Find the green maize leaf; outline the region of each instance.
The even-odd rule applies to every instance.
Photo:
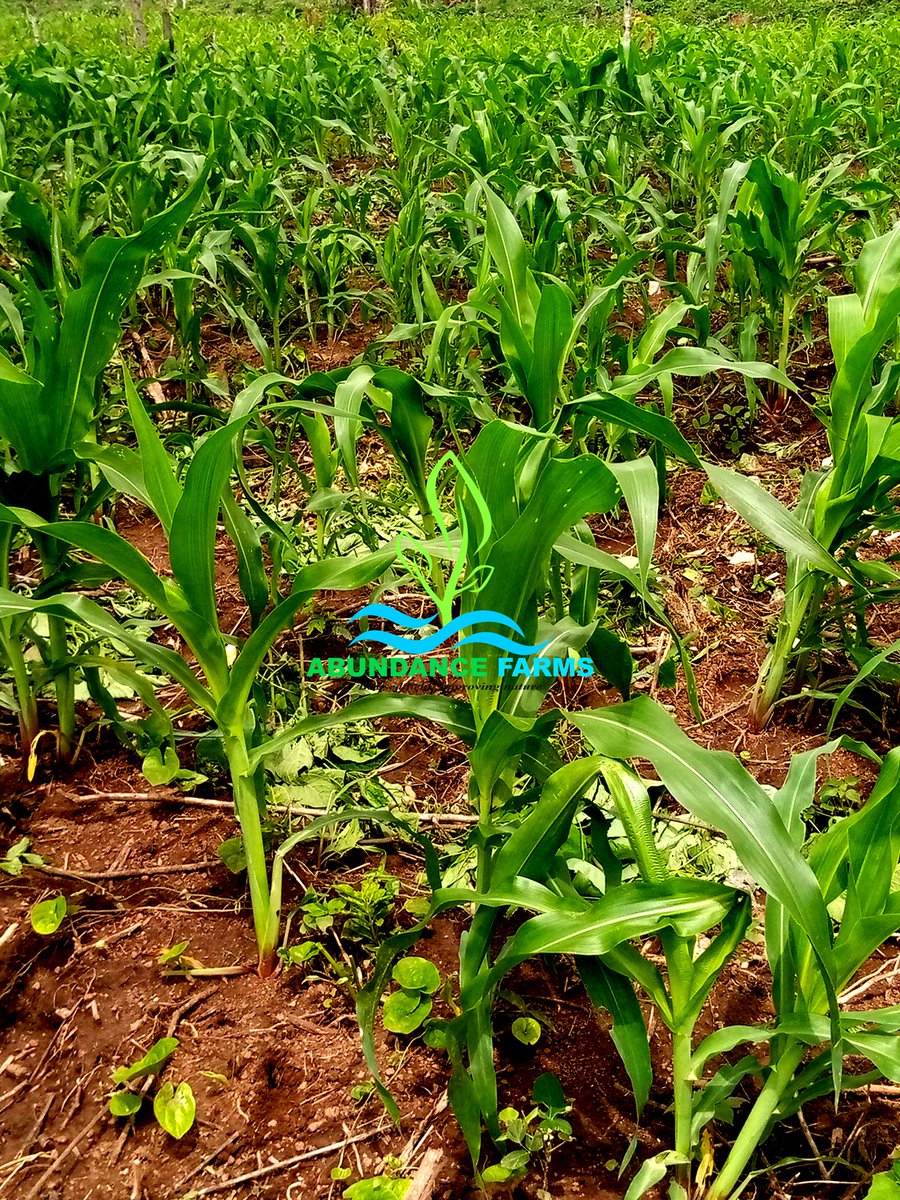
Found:
[[[597,752],[617,759],[648,758],[675,799],[696,818],[727,833],[744,866],[765,890],[786,906],[827,961],[831,955],[831,929],[823,898],[812,870],[792,844],[778,810],[766,792],[729,753],[701,748],[682,732],[672,717],[649,697],[637,697],[624,704],[568,716]]]
[[[587,902],[571,896],[562,896],[535,880],[525,877],[518,877],[511,880],[491,881],[490,890],[483,892],[468,888],[439,888],[432,894],[433,913],[452,906],[477,905],[495,909],[506,908],[524,908],[536,913],[553,913],[569,914],[582,911]]]
[[[211,693],[200,683],[183,657],[176,652],[155,644],[122,626],[98,605],[83,595],[65,593],[42,599],[31,599],[0,588],[0,617],[35,612],[43,612],[74,621],[106,637],[124,644],[138,660],[162,672],[181,685],[192,699],[207,712],[212,713],[215,708],[215,701]]]
[[[280,634],[292,621],[297,611],[305,601],[305,595],[295,594],[280,603],[249,636],[231,668],[228,686],[216,709],[216,720],[223,728],[240,727],[253,684],[258,676],[259,668]]]
[[[125,392],[129,417],[136,434],[142,469],[142,481],[149,498],[149,505],[168,534],[171,529],[172,518],[182,495],[182,489],[175,475],[171,460],[135,388],[129,371],[126,366],[123,370]]]
[[[516,220],[510,210],[482,178],[476,175],[486,202],[486,244],[504,283],[505,297],[514,312],[516,321],[530,340],[534,330],[536,309],[539,302],[537,287],[529,269],[527,248]]]
[[[570,402],[563,407],[563,413],[576,412],[585,412],[609,423],[619,425],[633,432],[643,434],[657,441],[670,453],[697,467],[701,465],[697,452],[684,437],[673,421],[650,408],[637,405],[617,394],[609,393],[592,393],[580,399]]]
[[[396,558],[396,550],[391,546],[364,556],[340,558],[326,558],[309,564],[298,571],[293,580],[292,593],[302,594],[306,600],[322,590],[351,590],[367,585],[382,575]]]
[[[872,1025],[876,1026],[878,1031],[888,1033],[900,1031],[900,1005],[892,1005],[881,1009],[849,1011],[842,1014],[842,1022],[844,1026],[858,1029],[864,1026]]]
[[[601,761],[595,756],[576,760],[551,775],[542,786],[540,797],[528,815],[502,845],[494,861],[491,875],[490,890],[511,885],[518,876],[539,880],[546,877],[553,858],[565,840],[583,793],[597,780]]]
[[[515,763],[534,727],[534,722],[527,718],[518,718],[496,710],[489,714],[478,735],[478,739],[469,756],[473,778],[480,796],[491,797],[500,778]]]
[[[645,1161],[632,1180],[625,1194],[624,1200],[640,1200],[653,1188],[664,1179],[668,1172],[669,1167],[683,1162],[683,1157],[672,1151],[665,1151]],[[679,1196],[676,1191],[675,1197]]]
[[[611,1036],[625,1067],[633,1089],[637,1117],[639,1118],[648,1099],[652,1082],[652,1069],[649,1040],[643,1014],[632,984],[607,967],[601,958],[576,957],[578,971],[590,999],[595,1008],[605,1008],[611,1015],[613,1022]]]
[[[900,223],[887,234],[867,241],[862,248],[854,271],[856,286],[866,324],[871,326],[884,306],[892,303],[895,294],[900,285]]]
[[[120,315],[140,284],[148,255],[157,254],[180,231],[203,192],[211,163],[203,171],[178,201],[165,211],[149,219],[138,233],[126,238],[102,236],[91,243],[82,267],[82,284],[66,298],[54,354],[46,366],[41,392],[35,394],[29,383],[26,403],[17,405],[19,419],[16,440],[10,439],[24,467],[38,474],[56,466],[74,443],[81,440],[89,429],[94,407],[94,382],[106,366],[120,338]]]
[[[700,748],[687,737],[663,708],[647,697],[638,697],[625,704],[569,717],[598,752],[620,759],[643,757],[652,762],[663,782],[678,802],[703,822],[725,831],[742,863],[767,893],[786,908],[806,936],[818,960],[832,1018],[835,1083],[838,1087],[840,1064],[840,1039],[836,995],[836,966],[832,944],[831,922],[815,874],[792,843],[775,803],[731,754]]]
[[[679,325],[689,310],[689,305],[680,300],[671,302],[661,311],[654,316],[642,334],[634,351],[634,361],[629,371],[646,367],[651,367],[656,356],[662,349],[673,329]]]
[[[622,826],[641,878],[647,882],[663,882],[670,874],[663,855],[655,839],[652,818],[652,807],[648,790],[642,781],[629,769],[614,759],[601,759],[601,774],[606,788],[615,805],[616,813]]]
[[[390,423],[386,425],[375,421],[375,428],[388,444],[407,478],[418,502],[422,503],[426,485],[425,462],[434,421],[424,409],[425,395],[417,381],[405,372],[387,366],[376,372],[373,382],[378,388],[386,391],[390,397]]]
[[[624,942],[671,927],[682,937],[696,936],[722,921],[734,902],[734,890],[709,881],[678,878],[651,884],[640,881],[625,884],[592,903],[582,912],[563,915],[556,913],[543,914],[526,921],[506,943],[490,975],[491,985],[519,963],[537,954],[604,955]]]
[[[793,755],[785,781],[772,798],[795,847],[802,848],[806,834],[802,813],[813,805],[815,794],[817,765],[820,756],[834,753],[842,743],[839,738],[811,750]]]
[[[552,675],[532,677],[526,676],[507,678],[500,694],[500,702],[505,712],[514,717],[535,719],[546,695],[553,683]],[[558,623],[548,625],[539,620],[535,634],[535,644],[547,643],[540,655],[550,658],[570,658],[570,651],[578,653],[585,647],[596,625],[579,626],[566,617]]]
[[[531,408],[536,428],[543,429],[549,427],[553,419],[555,406],[559,396],[568,347],[574,323],[571,302],[563,289],[558,284],[548,284],[542,288],[534,329],[534,352],[528,369],[525,396]]]
[[[701,244],[704,251],[703,263],[688,271],[688,282],[694,294],[700,298],[707,288],[714,289],[719,265],[722,259],[722,239],[734,201],[747,173],[750,163],[736,160],[723,172],[716,211],[706,228]]]
[[[795,391],[795,387],[783,372],[768,364],[760,362],[745,362],[728,359],[707,349],[687,346],[673,348],[650,367],[641,366],[614,379],[610,390],[617,395],[636,395],[665,374],[700,377],[716,371],[732,372],[748,378],[769,380],[788,390]]]
[[[708,1080],[704,1082],[701,1090],[695,1094],[692,1109],[691,1140],[693,1146],[697,1145],[703,1130],[722,1110],[722,1106],[726,1104],[735,1091],[748,1075],[761,1075],[764,1067],[754,1055],[746,1055],[733,1064],[726,1064],[721,1068]]]
[[[895,1033],[865,1032],[848,1026],[844,1032],[844,1050],[846,1054],[863,1056],[873,1063],[882,1076],[900,1082],[900,1041]],[[829,1036],[829,1025],[826,1019],[812,1014],[801,1014],[780,1026],[777,1032],[784,1033],[812,1046],[827,1043]],[[846,1014],[852,1018],[856,1014]]]
[[[269,601],[268,578],[263,557],[261,538],[257,529],[244,510],[238,503],[229,487],[225,486],[222,493],[222,513],[226,531],[236,549],[239,586],[248,606],[252,627],[256,627]]]
[[[215,592],[216,527],[223,491],[233,470],[236,438],[241,436],[250,416],[245,416],[209,435],[196,452],[185,476],[183,493],[172,518],[169,552],[172,569],[190,608],[218,630],[218,613]]]
[[[765,919],[765,936],[766,950],[773,978],[773,1001],[776,1012],[780,1017],[790,1015],[798,1000],[797,976],[806,956],[803,952],[798,956],[792,932],[792,920],[784,906],[770,896],[766,904]],[[839,743],[833,742],[793,757],[785,782],[775,795],[773,799],[793,845],[801,851],[807,834],[801,814],[813,804],[815,790],[817,765],[820,754],[832,752]]]
[[[593,662],[596,670],[611,684],[618,690],[623,700],[629,700],[635,663],[628,644],[610,631],[598,626],[590,636],[585,644],[584,649]]]
[[[513,307],[498,288],[490,288],[489,293],[495,299],[500,318],[499,327],[500,345],[504,360],[512,371],[519,389],[527,398],[528,392],[528,377],[534,357],[534,349],[527,333],[518,322]],[[494,313],[492,307],[486,303],[479,303],[476,298],[472,303],[473,308],[490,316]]]
[[[119,445],[100,445],[89,441],[76,444],[73,448],[74,455],[80,460],[95,463],[101,470],[110,487],[114,491],[137,498],[149,509],[153,508],[152,498],[145,484],[144,467],[140,453],[130,448]]]
[[[47,533],[91,555],[117,572],[123,580],[149,599],[161,611],[165,613],[169,606],[169,598],[165,584],[158,572],[138,549],[112,530],[89,522],[71,521],[47,523],[35,521],[29,523],[29,528],[42,533]]]
[[[785,1031],[778,1027],[729,1025],[715,1031],[702,1040],[694,1051],[691,1061],[692,1075],[700,1079],[706,1065],[713,1058],[728,1054],[738,1046],[746,1044],[760,1044],[771,1040]]]
[[[296,385],[296,381],[276,372],[269,372],[254,379],[251,383],[241,390],[235,398],[228,418],[229,423],[241,420],[253,413],[271,388],[285,384]],[[309,376],[303,383],[308,383],[314,376]]]
[[[851,293],[846,295],[829,296],[827,304],[829,340],[834,358],[836,373],[840,373],[851,350],[863,335],[866,329],[861,299],[857,294]]]
[[[531,604],[554,543],[568,528],[585,515],[608,511],[618,498],[619,490],[613,473],[595,456],[584,455],[574,460],[551,460],[540,473],[531,496],[514,525],[493,545],[486,561],[494,569],[475,600],[467,601],[466,610],[475,606],[501,612],[527,627],[526,608]]]
[[[224,644],[217,626],[211,624],[199,614],[170,586],[166,585],[146,558],[132,545],[113,531],[89,522],[76,521],[46,522],[24,510],[8,509],[0,504],[0,522],[8,520],[49,535],[89,553],[114,571],[124,580],[145,596],[174,624],[193,650],[210,682],[217,687],[224,686],[226,667]],[[176,677],[183,683],[186,676],[195,679],[189,669]],[[171,663],[169,668],[161,668],[172,676]],[[187,666],[181,658],[182,668]]]
[[[726,468],[704,461],[702,465],[716,490],[725,502],[737,512],[752,526],[784,550],[817,569],[844,580],[849,580],[849,574],[796,517],[757,482]]]
[[[867,822],[854,824],[848,834],[848,852],[847,901],[841,921],[841,932],[857,918],[879,916],[886,911],[890,903],[894,875],[900,856],[900,788],[894,788],[880,804],[875,805]]]
[[[335,393],[335,402],[348,416],[336,416],[334,420],[335,437],[348,478],[354,487],[359,487],[359,481],[356,454],[356,444],[361,433],[362,425],[359,414],[367,390],[373,379],[375,372],[374,368],[368,365],[363,365],[356,368],[347,379],[338,384]]]
[[[691,995],[686,1009],[677,1011],[674,1015],[675,1022],[684,1026],[691,1026],[699,1015],[703,1005],[727,962],[731,959],[746,936],[752,922],[752,898],[748,892],[738,892],[734,904],[723,920],[721,931],[713,937],[711,943],[694,961],[690,981]]]
[[[834,949],[838,987],[846,986],[877,949],[889,938],[893,937],[900,929],[900,893],[895,893],[884,905],[883,911],[860,917],[843,918]],[[855,895],[852,889],[848,894],[848,905]],[[865,882],[859,885],[859,891],[865,891]]]
[[[482,1114],[491,1136],[496,1142],[500,1135],[499,1123],[497,1119],[498,1107],[497,1086],[494,1062],[494,1045],[490,1003],[486,1000],[470,1006],[461,996],[461,1003],[465,1011],[458,1020],[465,1040],[468,1056],[469,1074],[474,1084]],[[453,1022],[447,1032],[455,1031],[457,1022]]]
[[[42,383],[17,366],[0,349],[0,436],[16,449],[22,468],[36,474],[40,473],[44,464],[44,452],[49,442],[48,414],[42,409],[41,403],[43,388]]]
[[[465,1011],[458,1027],[468,1045],[474,1091],[482,1113],[490,1120],[496,1112],[496,1083],[494,1079],[488,994],[484,989],[486,977],[480,966],[489,951],[491,936],[500,909],[511,905],[546,909],[558,913],[572,910],[573,905],[528,877],[542,875],[567,835],[581,793],[596,777],[597,764],[590,760],[582,760],[563,767],[543,787],[541,801],[497,854],[488,893],[478,894],[465,889],[435,889],[429,912],[417,928],[423,929],[435,914],[450,905],[475,903],[479,906],[462,949],[460,979],[472,981],[461,988],[461,1003]],[[365,989],[365,1016],[373,1019],[378,999],[388,980],[387,969],[393,954],[403,952],[411,943],[399,941],[379,952],[375,977]],[[576,911],[582,906],[580,900],[575,902]]]
[[[900,748],[895,748],[886,756],[875,784],[864,806],[833,824],[812,842],[809,853],[809,863],[817,878],[825,903],[829,904],[847,889],[851,838],[857,838],[864,843],[869,837],[869,827],[881,826],[880,807],[886,804],[892,811],[896,811],[900,789]]]
[[[894,641],[889,646],[877,653],[871,655],[853,678],[841,691],[835,699],[826,729],[826,735],[831,733],[843,708],[856,688],[867,678],[873,674],[877,675],[879,668],[893,655],[900,651],[900,641]]]
[[[510,530],[518,518],[516,477],[519,457],[528,432],[522,427],[495,419],[483,428],[466,454],[466,467],[474,478],[489,513],[495,538],[500,538]]]
[[[655,464],[646,456],[630,461],[611,464],[610,468],[614,475],[623,495],[633,524],[638,555],[640,576],[643,588],[647,588],[656,540],[659,503],[659,486]]]
[[[855,431],[856,423],[872,390],[872,375],[876,358],[889,338],[893,337],[900,311],[900,284],[878,312],[874,326],[865,330],[856,340],[851,342],[852,333],[842,328],[853,311],[847,306],[829,303],[829,337],[833,327],[836,340],[847,343],[846,356],[840,365],[832,385],[830,396],[829,440],[835,461],[839,464]]]
[[[354,589],[368,583],[382,573],[393,558],[392,552],[377,552],[357,559],[324,559],[300,570],[294,580],[295,590],[272,611],[246,641],[231,670],[228,687],[217,708],[217,719],[225,726],[239,724],[252,687],[261,665],[280,633],[285,629],[308,598],[322,589],[333,590]]]

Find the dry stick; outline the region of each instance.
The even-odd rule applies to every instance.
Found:
[[[166,1035],[169,1039],[174,1036],[175,1031],[183,1017],[195,1007],[218,991],[218,985],[213,985],[191,997],[172,1013]]]
[[[251,1172],[219,1182],[201,1189],[193,1194],[198,1197],[258,1179],[294,1166],[302,1162],[311,1160],[343,1149],[351,1145],[367,1140],[381,1132],[383,1127],[379,1127],[343,1140],[267,1166]]]
[[[683,727],[686,732],[695,729],[711,724],[743,707],[747,702],[748,698],[746,694],[742,699],[712,715],[703,719],[704,720]]]
[[[214,1150],[205,1156],[205,1157],[196,1167],[174,1185],[179,1189],[184,1186],[215,1160],[220,1154],[234,1144],[241,1135],[241,1131],[239,1130],[234,1133],[224,1142]]]
[[[26,1136],[25,1140],[19,1152],[19,1157],[23,1158],[27,1156],[41,1132],[50,1110],[57,1098],[57,1093],[52,1093]]]
[[[838,997],[838,1002],[844,1004],[866,993],[873,983],[885,977],[892,978],[900,969],[900,959],[894,959],[887,962],[873,972],[865,976],[854,985],[842,992]]]
[[[11,1089],[2,1096],[0,1096],[0,1114],[10,1107],[16,1096],[24,1090],[29,1087],[30,1079],[25,1079]]]
[[[135,43],[140,48],[146,48],[148,44],[148,37],[144,13],[144,0],[131,0]]]
[[[37,15],[34,9],[30,3],[25,3],[26,16],[30,26],[35,44],[39,45],[41,42],[41,34],[39,20]]]
[[[432,1131],[432,1123],[437,1116],[447,1109],[448,1101],[448,1094],[446,1089],[439,1097],[430,1113],[418,1126],[401,1152],[400,1157],[405,1166],[409,1165],[422,1145],[426,1140]]]
[[[97,793],[80,794],[77,798],[81,800],[113,799],[118,800],[134,800],[162,802],[169,801],[183,805],[233,811],[235,805],[230,801],[177,795],[169,793],[161,795],[154,793]],[[438,825],[471,824],[478,822],[475,814],[464,814],[429,812],[421,813],[411,810],[409,815],[426,824]],[[317,817],[323,815],[323,810],[303,806],[270,804],[266,811],[290,815]]]
[[[48,875],[90,882],[105,880],[125,879],[174,874],[199,872],[221,865],[221,860],[211,859],[189,864],[173,864],[129,870],[121,870],[102,872],[72,872],[51,866],[37,865],[33,869]]]
[[[831,1173],[827,1170],[821,1157],[821,1153],[814,1139],[806,1121],[801,1107],[797,1113],[799,1123],[804,1136],[813,1153],[814,1159],[817,1165],[820,1176],[824,1180],[829,1180]]]
[[[31,1190],[27,1194],[24,1200],[42,1200],[44,1194],[43,1187],[63,1162],[96,1127],[106,1115],[106,1108],[101,1108],[92,1119],[67,1145],[57,1156],[40,1177]]]
[[[438,1177],[444,1161],[444,1154],[441,1149],[434,1147],[427,1150],[408,1189],[404,1194],[404,1200],[431,1200],[438,1182]]]

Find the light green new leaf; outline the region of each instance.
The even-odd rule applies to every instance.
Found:
[[[189,1131],[195,1121],[196,1105],[192,1090],[188,1082],[181,1082],[176,1087],[169,1081],[162,1084],[154,1099],[154,1114],[159,1125],[174,1138],[180,1139]]]

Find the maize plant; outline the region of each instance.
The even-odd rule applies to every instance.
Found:
[[[280,892],[270,888],[261,828],[266,808],[262,760],[267,715],[254,689],[258,669],[282,632],[290,626],[302,605],[320,588],[355,588],[376,578],[394,558],[390,550],[359,558],[318,561],[298,572],[288,593],[266,613],[271,591],[258,532],[234,498],[229,483],[245,431],[266,386],[266,379],[237,399],[230,422],[207,437],[194,455],[182,482],[176,476],[172,462],[132,386],[126,378],[129,410],[139,449],[99,450],[95,461],[122,490],[139,498],[157,517],[165,533],[173,580],[165,580],[136,548],[111,529],[80,520],[46,520],[27,510],[2,507],[0,519],[90,555],[144,598],[174,627],[195,660],[193,667],[179,653],[125,631],[101,607],[85,597],[66,594],[43,600],[3,591],[0,606],[5,621],[41,611],[62,625],[71,620],[126,645],[138,660],[179,683],[192,702],[208,716],[221,735],[244,844],[261,976],[274,970],[280,917]],[[241,643],[220,627],[214,576],[219,510],[238,556],[240,585],[251,616],[252,630]]]
[[[795,688],[803,684],[812,659],[824,654],[823,629],[837,615],[849,646],[867,647],[866,611],[875,600],[894,595],[899,577],[890,564],[865,558],[858,552],[873,531],[891,531],[899,527],[891,493],[900,481],[900,451],[897,420],[889,412],[897,392],[900,365],[893,357],[900,306],[900,228],[865,244],[854,269],[857,292],[829,299],[829,337],[837,370],[827,399],[815,411],[826,428],[830,457],[819,469],[805,473],[795,508],[789,511],[754,482],[722,468],[708,468],[717,491],[753,525],[787,552],[784,608],[776,621],[772,646],[762,666],[751,706],[751,718],[758,728],[767,721],[792,670]]]
[[[48,302],[34,279],[26,277],[19,285],[19,295],[30,324],[17,323],[17,362],[0,349],[0,435],[5,453],[5,467],[0,482],[0,503],[36,510],[44,520],[53,523],[60,513],[62,485],[76,464],[76,446],[92,435],[101,404],[102,375],[121,337],[121,314],[138,289],[148,256],[158,254],[176,236],[196,204],[207,182],[205,170],[177,203],[149,221],[141,232],[128,238],[101,237],[92,242],[84,261],[80,286],[69,292],[63,278],[57,275],[57,287],[65,294],[58,314]],[[24,653],[22,621],[4,621],[0,626],[0,644],[13,678],[23,753],[27,758],[39,730],[36,692]],[[66,662],[68,655],[64,622],[52,613],[49,617],[49,656],[55,665],[59,758],[69,762],[75,749],[74,677]],[[60,544],[32,526],[30,535],[40,558],[45,588],[52,589],[66,569],[66,556]],[[10,587],[10,555],[17,532],[16,522],[5,523],[0,536],[0,580],[5,588]],[[102,490],[81,487],[80,515],[89,519],[102,495]]]
[[[601,1000],[612,976],[641,988],[671,1032],[675,1130],[673,1147],[645,1163],[627,1193],[635,1200],[673,1171],[677,1196],[731,1200],[745,1190],[754,1153],[778,1121],[790,1117],[815,1097],[860,1087],[878,1078],[900,1079],[895,1007],[854,1012],[841,1001],[842,992],[884,939],[900,928],[900,899],[895,874],[900,856],[900,787],[897,750],[890,753],[865,805],[810,841],[802,814],[810,809],[815,788],[815,760],[837,747],[834,742],[795,756],[784,785],[770,796],[731,754],[702,749],[690,741],[663,710],[643,696],[621,706],[568,716],[602,760],[599,767],[615,814],[620,819],[642,884],[617,883],[620,869],[607,845],[602,860],[610,898],[626,887],[680,887],[654,840],[648,789],[621,761],[635,756],[648,760],[671,795],[693,816],[727,835],[750,879],[765,893],[765,949],[772,975],[772,1022],[758,1027],[722,1026],[698,1042],[694,1030],[712,988],[743,940],[751,922],[751,895],[735,890],[705,948],[675,926],[660,931],[666,976],[631,945],[592,950],[576,933],[561,937],[553,952],[597,954],[583,973],[589,992]],[[760,1083],[733,1143],[715,1167],[703,1147],[704,1134],[726,1101],[750,1078]],[[646,1099],[650,1065],[645,1026],[638,1010],[619,1048]],[[526,931],[551,919],[539,916],[524,924],[511,940],[510,959],[533,942]],[[844,1057],[863,1058],[871,1065],[860,1074],[845,1074]],[[741,1059],[710,1068],[740,1045],[749,1048]],[[760,1056],[757,1046],[768,1046],[768,1062]]]

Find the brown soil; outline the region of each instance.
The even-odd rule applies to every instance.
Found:
[[[265,982],[252,973],[224,979],[165,978],[157,961],[162,950],[181,940],[204,966],[239,966],[253,960],[252,930],[241,882],[215,860],[215,847],[235,830],[230,814],[157,789],[154,797],[129,761],[110,755],[70,777],[16,793],[3,809],[12,838],[24,832],[58,875],[35,871],[4,880],[0,894],[4,1017],[0,1037],[0,1131],[4,1148],[4,1177],[27,1197],[67,1200],[187,1197],[193,1195],[323,1198],[340,1194],[330,1178],[331,1168],[347,1164],[358,1175],[378,1173],[388,1155],[408,1155],[413,1170],[428,1147],[442,1152],[436,1200],[470,1196],[465,1150],[446,1103],[446,1069],[440,1054],[379,1031],[379,1056],[403,1117],[402,1130],[392,1126],[375,1097],[356,1102],[349,1090],[367,1079],[349,996],[334,984],[298,970]],[[510,979],[510,988],[541,1016],[546,1030],[538,1047],[523,1047],[508,1032],[518,1009],[501,1001],[496,1017],[502,1103],[525,1107],[534,1077],[549,1069],[557,1074],[574,1105],[575,1142],[553,1154],[546,1180],[532,1178],[514,1193],[533,1200],[541,1183],[556,1200],[612,1200],[625,1194],[614,1169],[636,1135],[642,1155],[665,1149],[670,1123],[666,1035],[652,1022],[656,1085],[641,1124],[636,1126],[628,1082],[608,1035],[566,963],[529,962]],[[105,1114],[111,1071],[141,1056],[157,1038],[173,1034],[181,1041],[164,1077],[192,1084],[199,1120],[182,1141],[174,1142],[146,1114],[132,1126]],[[806,1110],[807,1128],[822,1153],[844,1153],[853,1137],[852,1160],[867,1171],[879,1167],[894,1148],[897,1104],[887,1089],[845,1097],[838,1116],[824,1100]],[[718,985],[700,1031],[766,1019],[766,967],[757,947],[750,944]],[[363,862],[323,860],[312,850],[290,860],[300,886],[358,879]],[[50,939],[32,933],[27,915],[33,902],[62,890],[81,909]],[[882,972],[858,1000],[860,1007],[900,1002],[899,960],[887,946],[863,973]],[[460,923],[444,919],[418,946],[447,975],[454,971]],[[763,1181],[755,1196],[819,1196],[811,1166],[787,1190],[784,1171]],[[766,1147],[769,1160],[809,1154],[805,1137],[793,1121]],[[401,899],[416,892],[414,862],[391,852],[386,866],[404,881]],[[838,1166],[833,1180],[853,1181]]]

